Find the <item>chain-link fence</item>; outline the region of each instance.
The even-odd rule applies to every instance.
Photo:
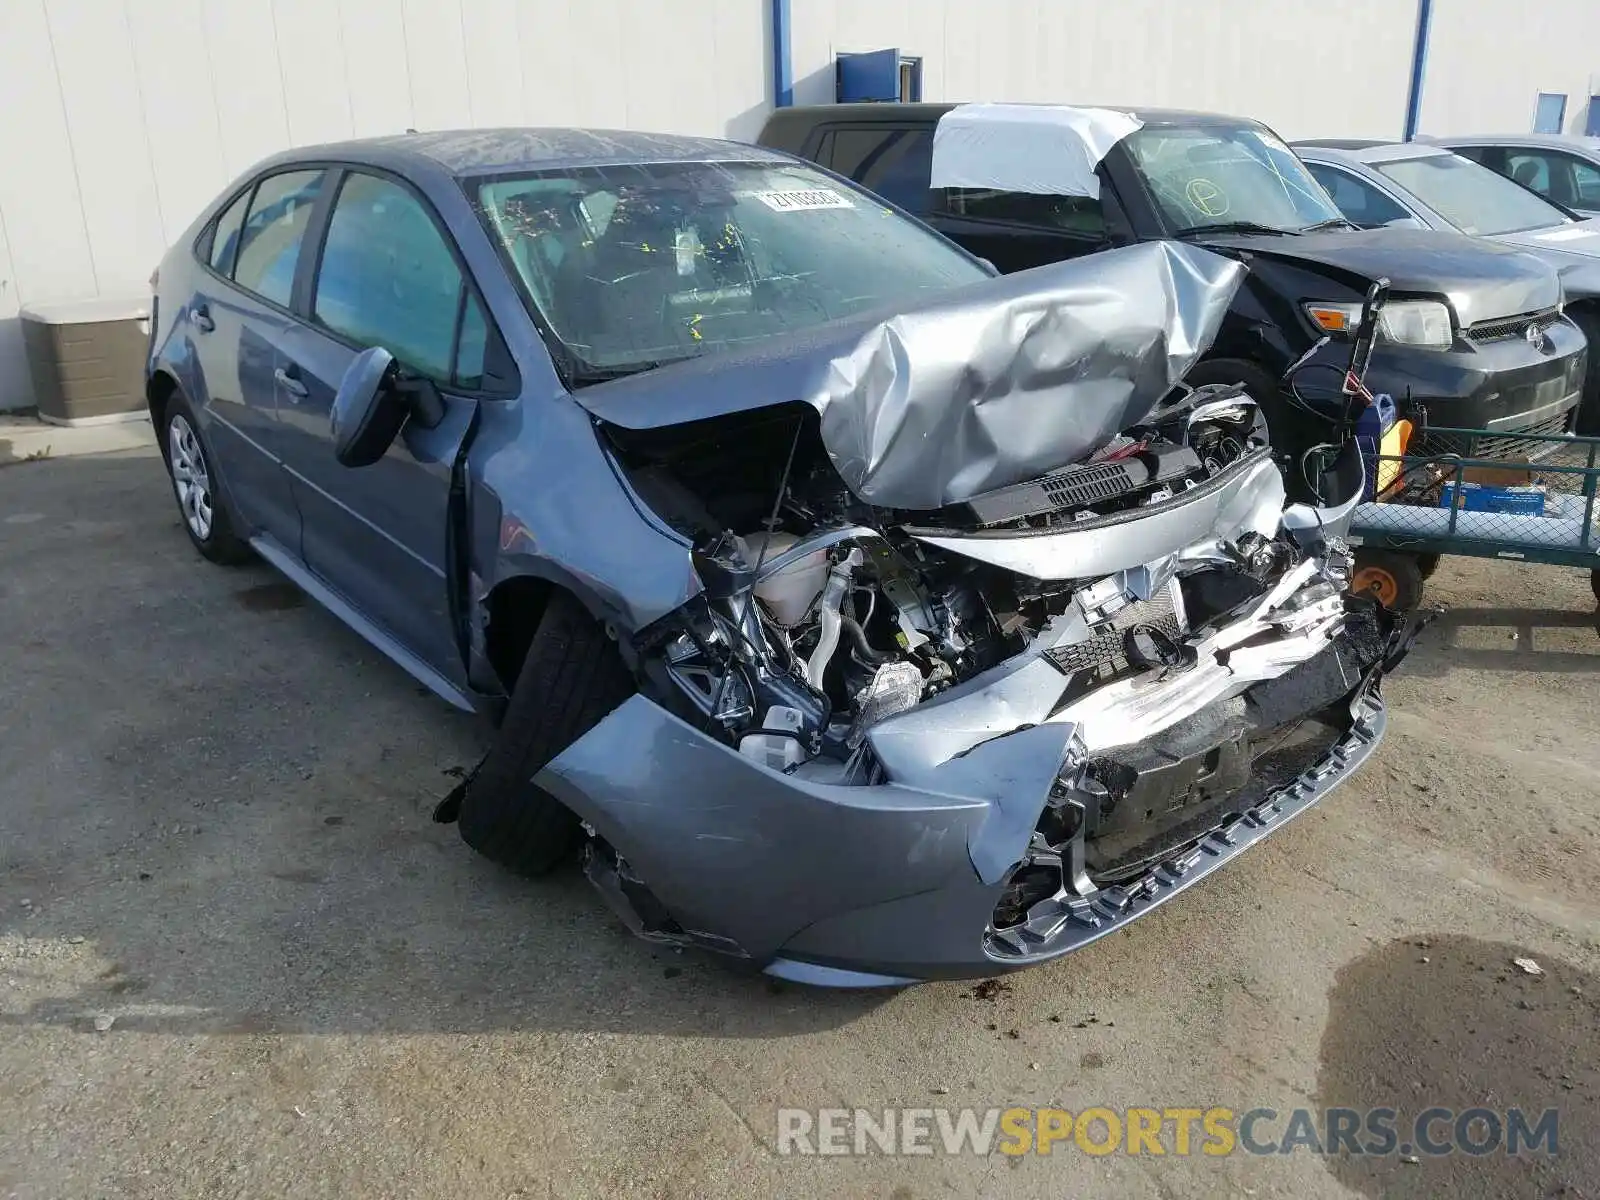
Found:
[[[1351,532],[1366,545],[1421,552],[1488,555],[1584,565],[1583,557],[1600,555],[1600,514],[1596,496],[1600,465],[1600,438],[1536,434],[1526,430],[1504,433],[1455,429],[1431,429],[1400,457],[1379,455],[1369,459],[1369,501],[1358,506]]]

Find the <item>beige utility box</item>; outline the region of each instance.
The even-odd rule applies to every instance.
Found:
[[[81,302],[26,306],[19,314],[40,419],[59,425],[87,425],[137,419],[147,411],[142,381],[149,336],[149,302],[99,299]]]

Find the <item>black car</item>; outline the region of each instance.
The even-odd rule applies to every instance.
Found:
[[[1399,228],[1360,230],[1349,223],[1297,157],[1271,130],[1257,122],[1212,114],[1154,110],[1124,112],[1045,105],[845,104],[779,109],[767,120],[760,143],[799,155],[863,184],[1008,273],[1133,242],[1178,238],[1241,259],[1251,268],[1210,353],[1188,376],[1189,383],[1242,382],[1264,400],[1279,448],[1308,447],[1326,439],[1362,296],[1381,277],[1393,285],[1367,381],[1372,391],[1389,393],[1418,425],[1548,434],[1568,430],[1584,377],[1586,339],[1562,313],[1561,284],[1551,268],[1521,252],[1451,233]],[[1328,336],[1295,378],[1301,402],[1278,385],[1286,370]]]

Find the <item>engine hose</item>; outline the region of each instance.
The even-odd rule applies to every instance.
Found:
[[[852,615],[841,615],[841,627],[850,637],[854,645],[857,656],[861,661],[874,665],[881,665],[898,660],[899,656],[893,653],[876,649],[868,641],[864,628]]]
[[[830,571],[819,601],[819,640],[806,665],[805,674],[808,683],[818,692],[822,692],[824,675],[838,644],[840,633],[842,603],[850,588],[853,571],[863,560],[861,550],[854,549]]]

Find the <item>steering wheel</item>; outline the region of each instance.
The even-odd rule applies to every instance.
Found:
[[[1221,218],[1227,214],[1231,206],[1231,201],[1223,189],[1212,181],[1202,177],[1194,177],[1186,186],[1184,195],[1187,203],[1199,215],[1213,219]]]

